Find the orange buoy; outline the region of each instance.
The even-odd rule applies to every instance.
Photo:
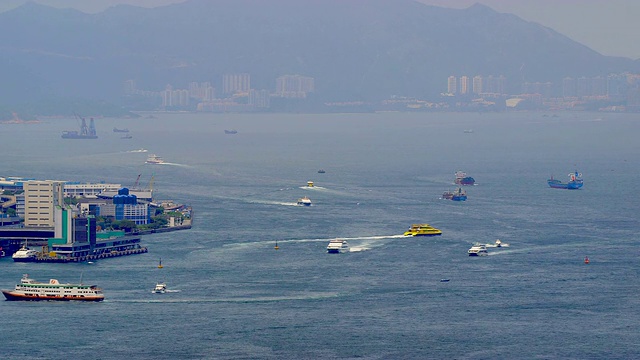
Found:
[[[589,264],[589,258],[587,257],[585,257],[584,262],[585,264]]]

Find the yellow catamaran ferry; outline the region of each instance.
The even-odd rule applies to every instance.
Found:
[[[437,236],[442,234],[442,231],[427,224],[413,224],[409,230],[404,233],[404,236]]]

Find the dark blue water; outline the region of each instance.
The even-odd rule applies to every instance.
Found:
[[[637,180],[640,176],[638,135],[640,127],[635,115],[566,113],[557,118],[533,114],[385,114],[353,115],[219,115],[159,114],[157,119],[98,119],[98,141],[61,140],[60,131],[77,127],[75,120],[51,120],[43,124],[0,125],[0,140],[6,153],[0,160],[1,175],[82,181],[106,181],[131,186],[139,173],[143,184],[152,178],[157,197],[193,205],[196,214],[192,230],[143,237],[149,254],[102,260],[92,264],[17,264],[8,259],[0,259],[0,288],[12,288],[24,272],[39,280],[77,281],[81,277],[104,288],[106,301],[94,304],[0,302],[0,344],[3,359],[63,359],[85,357],[104,359],[304,359],[327,358],[387,359],[631,359],[640,357],[640,301]],[[442,192],[451,189],[455,171],[464,170],[478,183],[466,189],[470,199],[461,203],[438,199]],[[545,183],[550,174],[563,180],[574,169],[584,173],[585,188],[575,191],[551,189]],[[444,231],[438,238],[404,238],[400,236],[412,223],[425,222]],[[491,243],[498,238],[512,246],[490,250],[490,257],[469,258],[466,251],[475,241]],[[349,254],[328,255],[325,249],[330,238],[347,238],[352,248]],[[145,147],[171,164],[156,166],[143,164],[147,154],[126,152]],[[114,126],[130,128],[133,139],[125,140],[110,132]],[[171,292],[161,295],[150,293],[157,281],[166,281]],[[292,206],[305,194],[314,202],[312,207]],[[236,128],[238,135],[225,135],[223,129]],[[303,188],[310,179],[318,188]],[[156,268],[160,256],[165,268]]]

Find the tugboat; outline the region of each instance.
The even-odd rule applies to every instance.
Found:
[[[307,197],[306,196],[297,200],[297,205],[302,206],[311,206],[311,200]]]
[[[442,234],[442,231],[427,224],[412,224],[410,229],[404,233],[404,236],[437,236]]]
[[[547,181],[548,185],[552,188],[565,189],[580,189],[583,185],[582,174],[576,171],[573,173],[568,174],[570,180],[566,183],[564,183],[559,180],[555,179],[551,176]]]
[[[45,300],[64,301],[100,301],[104,300],[104,295],[101,289],[94,285],[72,284],[63,284],[55,279],[50,279],[48,283],[43,283],[37,282],[33,279],[29,278],[28,274],[24,274],[20,283],[16,285],[14,290],[1,290],[8,301],[41,301]]]
[[[473,185],[475,184],[475,180],[473,177],[467,176],[466,172],[458,171],[455,174],[456,177],[454,183],[460,185]]]

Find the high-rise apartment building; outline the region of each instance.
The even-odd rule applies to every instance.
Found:
[[[239,74],[223,74],[223,93],[227,94],[231,94],[239,92],[244,93],[248,93],[251,88],[250,75],[246,73]]]
[[[468,94],[471,90],[471,79],[467,76],[461,76],[460,79],[460,84],[459,93],[462,94]]]
[[[449,76],[448,79],[447,93],[452,94],[457,94],[457,78],[454,76]]]
[[[24,227],[54,227],[54,212],[55,206],[64,206],[63,187],[64,182],[45,180],[41,181],[37,180],[31,180],[23,183],[25,207]]]
[[[479,75],[473,77],[473,88],[472,90],[474,94],[478,94],[483,93],[483,77]]]
[[[297,75],[284,75],[276,79],[276,91],[274,95],[287,98],[305,98],[309,92],[315,92],[315,87],[314,78]]]

